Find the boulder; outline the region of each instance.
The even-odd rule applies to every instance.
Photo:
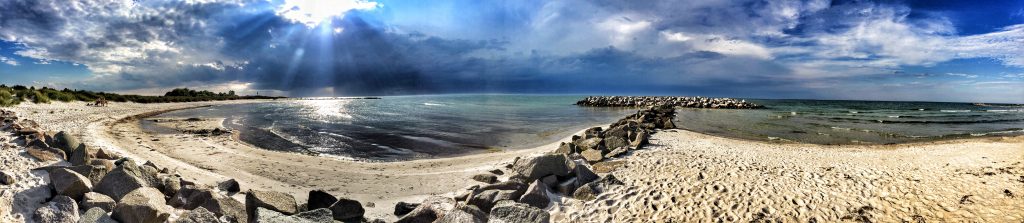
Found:
[[[485,190],[473,195],[466,203],[477,207],[485,212],[489,212],[492,207],[499,201],[504,200],[519,200],[523,194],[513,190]]]
[[[32,218],[35,222],[56,223],[75,223],[80,220],[80,218],[77,205],[73,199],[67,196],[57,196],[57,197],[36,210],[33,214]]]
[[[71,153],[73,149],[77,148],[81,143],[76,137],[72,136],[68,133],[61,131],[54,135],[53,138],[55,145],[51,145],[63,151],[67,154]]]
[[[107,195],[114,199],[116,201],[120,201],[122,197],[139,188],[146,187],[151,187],[150,182],[146,180],[142,169],[133,162],[129,160],[123,162],[116,168],[104,176],[94,187],[94,191]]]
[[[416,203],[409,203],[403,202],[399,201],[401,202],[396,203],[394,210],[394,215],[398,216],[402,216],[412,211],[417,208],[420,204]]]
[[[557,176],[553,175],[549,175],[540,179],[541,182],[548,186],[548,188],[554,188],[556,187],[558,183],[558,179]]]
[[[472,205],[463,205],[461,204],[445,213],[443,217],[434,222],[437,223],[484,223],[488,222],[487,214],[478,208]]]
[[[218,183],[218,189],[222,191],[224,191],[230,194],[240,192],[240,186],[238,182],[234,179],[229,179],[222,182]]]
[[[473,176],[472,179],[481,182],[491,184],[491,183],[495,183],[497,181],[497,177],[495,174],[489,173],[481,173],[483,174],[478,174]]]
[[[111,218],[107,213],[108,211],[97,207],[95,208],[90,208],[83,214],[81,216],[78,223],[117,223],[117,221]]]
[[[268,191],[248,190],[245,200],[246,211],[250,217],[254,216],[257,209],[261,207],[274,211],[283,213],[287,215],[291,215],[297,213],[297,205],[294,197],[286,193],[273,191]]]
[[[87,209],[99,208],[107,212],[112,212],[116,204],[114,200],[108,196],[98,193],[94,192],[90,192],[84,194],[80,203],[82,209]]]
[[[487,171],[496,175],[503,175],[504,173],[505,172],[499,169],[493,169],[489,171]]]
[[[591,150],[586,150],[579,154],[587,161],[591,163],[594,163],[599,162],[604,159],[603,151],[599,150],[589,149]]]
[[[667,118],[667,117],[663,119],[662,122],[661,128],[666,129],[672,129],[676,128],[671,118]]]
[[[634,139],[632,140],[630,145],[635,148],[639,148],[642,146],[647,144],[648,142],[649,135],[646,131],[642,130],[638,131]]]
[[[83,144],[79,144],[76,148],[71,151],[70,156],[68,161],[74,166],[87,165],[89,164],[91,159],[87,147]]]
[[[490,223],[545,223],[550,222],[550,215],[545,211],[539,208],[524,204],[511,201],[501,201],[492,209],[488,218]]]
[[[112,160],[117,160],[121,158],[121,157],[117,155],[106,151],[102,149],[97,149],[96,153],[95,154],[95,158],[99,159]]]
[[[604,142],[606,150],[616,149],[617,148],[629,146],[629,144],[627,140],[623,137],[613,136],[609,136],[604,139]]]
[[[0,171],[0,185],[10,185],[16,183],[15,179],[13,176],[13,175],[6,173],[8,172]]]
[[[628,132],[625,125],[620,125],[615,127],[614,127],[604,132],[604,136],[605,138],[610,137],[616,137],[627,138],[628,136]]]
[[[215,193],[212,189],[199,187],[194,185],[181,186],[182,188],[166,202],[173,207],[182,209],[191,210],[201,206],[211,200],[212,200]]]
[[[326,208],[322,208],[318,209],[314,209],[309,211],[302,212],[293,216],[303,219],[318,223],[332,223],[334,222],[332,214],[332,211]]]
[[[576,199],[590,201],[588,200],[593,200],[600,191],[594,184],[595,183],[589,183],[578,187],[574,192],[573,191],[572,197]]]
[[[254,215],[254,222],[263,223],[331,223],[335,222],[331,218],[330,210],[324,209],[317,209],[312,211],[300,213],[293,216],[289,216],[279,212],[264,208],[258,207]]]
[[[617,148],[612,150],[606,154],[605,153],[604,158],[608,159],[620,156],[626,153],[627,152],[629,147],[619,147]]]
[[[600,179],[600,177],[586,166],[584,165],[577,165],[574,170],[574,174],[576,178],[576,185],[577,187],[594,181]]]
[[[585,139],[579,140],[573,142],[578,146],[578,150],[584,151],[587,150],[599,150],[601,151],[606,150],[603,138],[589,138]]]
[[[569,175],[575,164],[570,161],[565,154],[550,154],[546,155],[543,155],[516,162],[512,169],[515,173],[516,177],[524,180],[527,182],[532,182],[532,181],[548,175],[565,176]]]
[[[583,139],[598,138],[602,138],[603,136],[601,127],[592,127],[594,128],[590,128],[584,131],[583,138]]]
[[[232,198],[215,193],[214,193],[211,199],[201,205],[203,207],[217,215],[220,219],[224,219],[230,222],[234,222],[243,223],[248,222],[248,216],[246,210],[246,206],[242,203]]]
[[[86,177],[65,168],[58,168],[49,172],[49,176],[51,181],[51,185],[58,194],[70,197],[76,200],[80,200],[84,194],[90,192],[92,187],[91,181]]]
[[[332,195],[322,190],[313,190],[308,193],[307,206],[308,210],[313,210],[323,208],[329,208],[339,200]]]
[[[82,175],[89,179],[92,183],[96,184],[109,172],[106,168],[101,166],[82,165],[80,166],[75,166],[67,167],[67,169]]]
[[[365,211],[360,202],[355,200],[344,198],[339,198],[337,202],[332,205],[329,209],[333,212],[333,219],[341,221],[347,221],[357,219],[361,219],[365,213]]]
[[[65,158],[66,156],[64,151],[58,149],[42,147],[33,146],[29,146],[26,150],[27,154],[33,157],[40,161],[46,162],[53,161],[57,161]]]
[[[164,194],[173,196],[179,192],[182,188],[181,183],[181,177],[176,175],[164,174],[160,176],[162,186],[164,187],[161,190]]]
[[[219,221],[216,215],[205,208],[200,207],[195,209],[188,211],[181,215],[174,223],[204,223],[219,222]]]
[[[538,208],[546,208],[550,203],[550,199],[548,195],[548,186],[544,183],[539,180],[535,180],[528,188],[525,193],[520,197],[519,202]]]
[[[426,199],[418,206],[410,212],[396,221],[396,223],[430,223],[443,217],[449,210],[453,209],[456,203],[453,199],[434,196]]]
[[[554,153],[564,154],[568,154],[577,153],[579,152],[577,145],[573,143],[570,143],[562,142],[559,147],[559,148],[554,151]]]
[[[573,177],[559,183],[556,187],[557,192],[558,192],[564,195],[572,195],[576,188],[577,182],[576,184],[576,179],[577,178]]]
[[[161,223],[166,221],[170,216],[174,209],[165,204],[164,195],[158,189],[150,187],[142,187],[125,194],[115,207],[112,216],[115,219],[121,222],[144,223]]]
[[[26,144],[26,146],[33,146],[43,148],[50,148],[52,147],[48,144],[42,139],[33,139]]]
[[[519,180],[515,179],[510,179],[509,181],[501,182],[496,183],[487,185],[480,186],[473,190],[481,191],[486,190],[512,190],[517,191],[521,193],[525,192],[526,188],[530,185],[528,185]]]
[[[107,172],[112,171],[116,166],[112,160],[102,159],[92,159],[89,164],[89,165],[94,166],[100,166],[104,168]]]

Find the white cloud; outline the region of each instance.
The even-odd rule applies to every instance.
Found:
[[[979,76],[977,75],[972,74],[958,73],[945,73],[950,76],[955,76],[967,78],[972,78],[970,79],[976,78]]]
[[[325,21],[335,17],[341,17],[346,13],[352,10],[367,10],[376,8],[380,6],[378,3],[364,0],[284,0],[283,4],[277,6],[276,13],[286,19],[296,22],[302,23],[309,27],[314,27]]]
[[[759,44],[738,39],[731,39],[726,37],[715,35],[697,35],[680,32],[663,31],[659,33],[665,41],[672,42],[684,43],[693,50],[700,51],[706,51],[719,53],[727,55],[742,56],[748,56],[761,59],[769,60],[773,58],[772,53],[769,49]]]
[[[11,58],[0,56],[0,63],[8,64],[9,65],[14,66],[18,66],[19,64],[19,62]]]

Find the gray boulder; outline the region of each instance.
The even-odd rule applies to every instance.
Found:
[[[111,172],[107,174],[95,185],[94,190],[101,193],[109,196],[116,201],[120,201],[122,197],[139,188],[146,187],[152,187],[149,181],[145,180],[146,175],[140,167],[130,160],[126,160]]]
[[[79,144],[76,148],[71,151],[70,156],[68,161],[74,166],[87,165],[89,164],[91,159],[89,155],[89,151],[85,145],[86,144]]]
[[[625,125],[620,125],[615,127],[614,127],[604,132],[604,137],[619,137],[624,138],[628,137],[628,132]]]
[[[550,199],[548,195],[548,186],[539,180],[537,180],[528,187],[525,194],[520,197],[519,202],[524,203],[531,206],[539,208],[546,208],[550,203]]]
[[[334,223],[330,216],[330,210],[324,209],[318,209],[308,212],[304,212],[293,216],[289,216],[279,212],[264,208],[258,207],[254,215],[254,222],[263,223]]]
[[[212,212],[221,219],[225,219],[229,222],[234,222],[243,223],[248,222],[248,216],[246,210],[246,206],[242,203],[232,198],[215,193],[211,199],[200,206]]]
[[[550,215],[545,211],[536,207],[511,201],[501,201],[492,209],[488,218],[490,223],[545,223],[550,222]]]
[[[35,222],[56,223],[76,223],[80,218],[77,205],[73,199],[67,196],[57,196],[57,197],[36,210],[33,214],[32,218]]]
[[[361,219],[365,213],[365,211],[360,202],[355,200],[344,198],[339,198],[337,202],[332,205],[329,209],[333,212],[333,219],[341,221],[347,221]]]
[[[590,149],[582,152],[581,155],[585,160],[591,163],[599,162],[600,161],[604,159],[603,151],[599,150]]]
[[[600,127],[592,127],[594,128],[590,128],[584,131],[583,138],[585,139],[596,138],[600,138],[604,137],[602,132],[602,128]]]
[[[572,143],[570,143],[562,142],[559,147],[559,148],[554,151],[554,153],[567,154],[577,153],[580,151],[579,150],[576,144]]]
[[[491,184],[489,183],[493,183],[497,181],[497,177],[495,174],[489,173],[481,173],[483,174],[478,174],[473,176],[472,179],[481,182]]]
[[[94,192],[90,192],[84,194],[81,200],[80,205],[82,209],[88,209],[99,208],[107,212],[112,212],[115,206],[116,206],[116,202],[110,197],[99,193]]]
[[[332,195],[322,190],[313,190],[308,193],[307,206],[308,210],[313,210],[323,208],[329,208],[339,200]]]
[[[396,223],[430,223],[443,217],[448,211],[453,209],[456,203],[454,199],[443,197],[438,197],[430,197],[426,199],[418,206],[410,212],[396,221]]]
[[[486,190],[478,193],[472,196],[466,203],[477,207],[485,212],[489,212],[492,207],[499,201],[506,200],[519,200],[523,193],[513,190]]]
[[[161,223],[166,221],[170,216],[174,209],[165,204],[164,195],[158,189],[150,187],[141,187],[126,194],[115,207],[112,216],[115,219],[121,222],[144,223]]]
[[[595,199],[596,195],[602,192],[600,190],[594,183],[589,183],[578,187],[573,193],[572,196],[573,198],[581,200],[591,200]]]
[[[639,148],[642,146],[647,144],[648,142],[649,135],[646,131],[642,130],[638,131],[636,137],[631,142],[631,146],[636,147],[634,148]]]
[[[576,186],[578,186],[592,182],[601,178],[586,166],[584,165],[576,165],[576,167],[574,170],[574,174],[576,177]]]
[[[160,177],[162,186],[161,190],[163,194],[170,195],[174,195],[178,193],[182,188],[181,183],[181,177],[176,175],[166,174],[162,174]]]
[[[578,149],[583,151],[588,150],[602,150],[602,151],[606,149],[605,147],[604,140],[603,138],[588,138],[586,139],[578,140],[573,142],[579,147]]]
[[[606,150],[616,149],[617,148],[629,146],[629,144],[627,140],[623,137],[613,136],[609,136],[604,139],[604,142]]]
[[[234,179],[229,179],[222,182],[218,183],[218,189],[229,193],[235,193],[240,192],[240,186],[238,182]]]
[[[90,192],[92,187],[92,184],[89,179],[82,175],[64,168],[58,168],[49,172],[49,176],[51,180],[51,184],[56,192],[60,195],[68,196],[76,200],[80,200],[84,194]]]
[[[203,188],[193,185],[182,186],[182,188],[166,202],[173,207],[182,209],[191,210],[201,206],[207,202],[213,199],[215,192],[208,188]]]
[[[79,166],[75,166],[67,167],[67,169],[82,175],[89,179],[93,184],[98,183],[109,171],[104,167],[100,166],[84,165]]]
[[[43,147],[33,146],[29,146],[26,150],[27,154],[37,159],[37,160],[45,162],[56,161],[66,158],[66,153],[59,149]]]
[[[76,137],[72,136],[68,133],[61,131],[54,135],[53,138],[55,145],[50,145],[57,148],[63,151],[67,154],[72,153],[73,149],[77,148],[81,143]]]
[[[8,172],[0,171],[0,185],[10,185],[16,183],[15,179],[12,175],[7,173]]]
[[[617,157],[626,153],[627,152],[629,147],[619,147],[617,148],[612,150],[603,156],[606,158],[612,158]]]
[[[106,210],[96,207],[98,208],[89,208],[85,213],[81,215],[81,217],[77,223],[119,223],[108,215]]]
[[[289,215],[297,213],[297,205],[294,197],[286,193],[273,191],[268,191],[248,190],[245,201],[246,211],[250,217],[254,217],[257,208],[265,208],[276,212],[280,212]]]
[[[326,223],[333,223],[334,221],[332,211],[326,208],[321,208],[319,209],[315,209],[308,211],[299,213],[293,216],[303,219],[319,223],[321,222]]]
[[[532,181],[548,175],[565,176],[569,175],[575,164],[569,160],[565,154],[548,154],[517,161],[512,169],[515,173],[517,178],[521,178],[527,182],[532,182]]]
[[[450,210],[441,218],[434,222],[437,223],[484,223],[488,222],[488,218],[487,214],[478,208],[472,205],[463,205],[461,204]]]
[[[575,176],[559,183],[556,187],[557,192],[558,192],[564,195],[572,195],[575,190],[577,185]]]
[[[406,214],[411,212],[419,206],[421,204],[415,203],[409,203],[403,202],[399,201],[401,202],[396,203],[394,210],[394,215],[398,216],[402,216]]]
[[[216,215],[205,208],[200,207],[186,212],[175,221],[175,223],[204,223],[219,222],[219,221]]]

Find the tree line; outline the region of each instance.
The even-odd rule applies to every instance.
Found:
[[[45,87],[39,88],[16,85],[12,86],[0,85],[0,107],[7,107],[17,105],[23,102],[44,103],[49,103],[53,101],[69,102],[76,101],[94,102],[100,99],[107,101],[118,102],[155,103],[186,102],[209,101],[251,99],[275,99],[283,97],[258,96],[242,96],[236,95],[234,91],[224,92],[198,91],[186,88],[177,88],[172,90],[161,96],[125,95],[111,93],[80,90],[65,89],[61,90]]]

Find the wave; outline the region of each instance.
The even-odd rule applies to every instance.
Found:
[[[426,102],[424,103],[423,104],[423,105],[430,106],[445,106],[444,104],[430,103]]]
[[[940,110],[940,112],[956,113],[967,112],[971,112],[971,110]]]
[[[1024,112],[1024,109],[1012,110],[996,109],[998,110],[985,110],[988,112],[1004,113],[1015,112]]]

